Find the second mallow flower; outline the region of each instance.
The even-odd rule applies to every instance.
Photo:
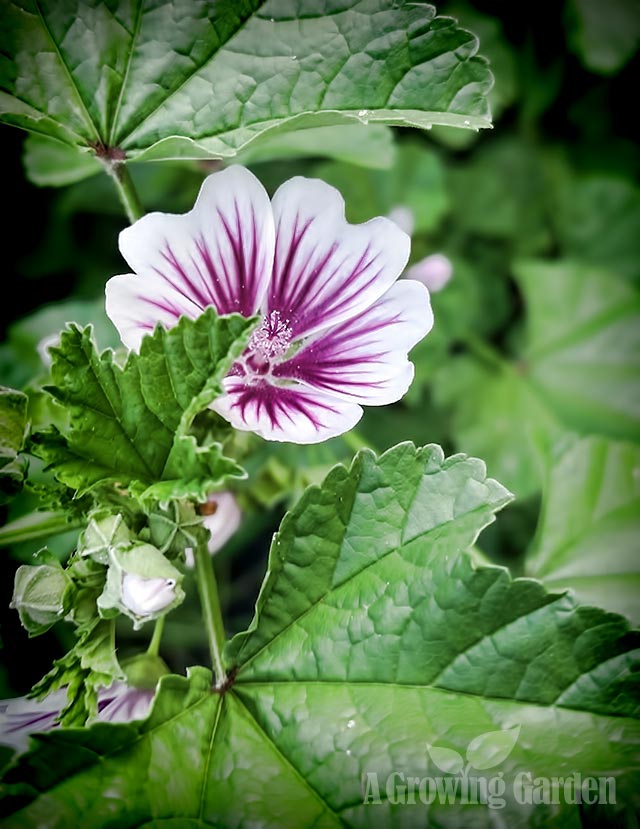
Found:
[[[252,431],[267,439],[312,444],[350,430],[362,416],[362,405],[384,405],[402,398],[413,378],[413,368],[407,352],[428,333],[433,323],[428,291],[419,281],[397,280],[408,263],[410,238],[389,219],[378,217],[358,226],[346,223],[341,193],[321,181],[296,177],[282,184],[271,201],[261,183],[245,168],[235,166],[207,177],[193,209],[185,215],[151,213],[120,233],[120,250],[135,273],[115,276],[106,284],[107,312],[128,348],[137,349],[142,339],[158,322],[169,328],[183,315],[195,318],[211,305],[221,314],[237,312],[249,317],[259,312],[261,320],[246,349],[224,380],[224,393],[213,407],[237,429]]]

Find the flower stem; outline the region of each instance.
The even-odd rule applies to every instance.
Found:
[[[71,520],[62,513],[42,512],[23,516],[5,525],[0,531],[0,546],[10,545],[21,542],[60,534],[81,528],[85,524],[80,520]]]
[[[225,635],[219,599],[219,595],[212,561],[206,541],[197,543],[194,554],[196,569],[196,575],[202,610],[211,656],[216,678],[217,687],[223,686],[227,678],[222,659],[222,650],[225,639]]]
[[[108,163],[104,166],[114,182],[118,195],[130,222],[133,223],[144,215],[144,211],[140,202],[139,198],[129,171],[124,163]]]
[[[146,652],[148,655],[157,656],[159,655],[159,649],[165,622],[165,617],[163,616],[156,620],[153,634]]]
[[[489,343],[476,336],[468,333],[464,338],[464,342],[472,354],[481,361],[499,370],[503,370],[508,364],[507,360]]]

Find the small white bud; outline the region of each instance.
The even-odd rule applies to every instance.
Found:
[[[408,206],[402,205],[398,205],[391,209],[387,217],[391,220],[403,231],[410,236],[412,235],[415,227],[415,220],[413,211]]]
[[[210,531],[209,550],[211,555],[221,549],[224,545],[238,529],[242,520],[242,513],[235,497],[231,492],[225,491],[211,494],[208,501],[200,507],[203,516],[203,524]]]
[[[126,573],[123,578],[122,585],[122,602],[130,611],[139,616],[146,616],[159,611],[170,605],[176,598],[175,588],[177,583],[174,579],[156,578],[143,578],[131,573]]]
[[[452,277],[453,269],[451,261],[443,254],[437,253],[424,258],[407,269],[404,277],[421,282],[432,293],[436,293],[446,286]]]

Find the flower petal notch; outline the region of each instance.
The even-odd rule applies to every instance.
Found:
[[[344,202],[339,192],[322,181],[296,177],[283,184],[270,202],[262,185],[246,168],[234,166],[206,178],[193,210],[183,215],[151,213],[120,234],[120,250],[135,273],[112,277],[106,288],[107,312],[127,346],[137,350],[144,335],[158,324],[171,328],[184,315],[194,318],[213,305],[220,314],[262,315],[247,347],[224,380],[224,393],[212,406],[237,429],[252,431],[266,439],[302,444],[319,442],[352,429],[363,414],[362,405],[385,405],[401,398],[413,379],[413,366],[408,359],[409,350],[431,330],[433,320],[427,287],[414,280],[396,282],[407,264],[411,240],[392,220],[380,217],[355,226],[345,220]]]

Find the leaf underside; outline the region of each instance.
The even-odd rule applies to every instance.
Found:
[[[1,120],[87,151],[91,148],[108,157],[116,147],[122,158],[229,158],[263,134],[294,129],[369,122],[421,127],[442,124],[476,129],[491,126],[486,96],[493,82],[486,60],[477,56],[478,39],[449,18],[436,18],[433,6],[420,2],[391,2],[387,0],[342,0],[334,5],[308,0],[293,5],[283,0],[220,0],[164,0],[158,3],[134,2],[92,3],[87,0],[17,0],[1,4],[0,27],[6,33],[8,59],[0,78],[0,116]]]

